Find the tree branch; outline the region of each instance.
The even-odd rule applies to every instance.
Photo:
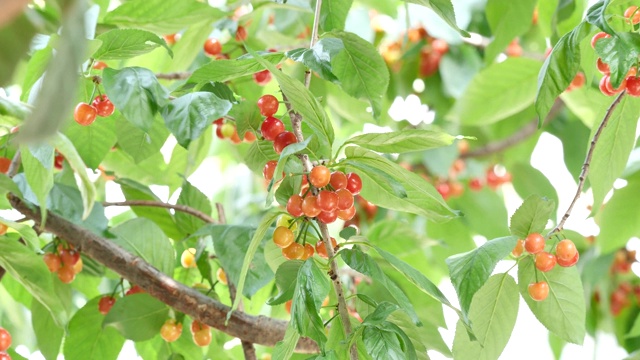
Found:
[[[173,279],[138,257],[124,250],[110,241],[53,213],[49,213],[45,228],[48,231],[80,249],[87,255],[111,269],[127,280],[138,285],[152,296],[181,312],[208,325],[240,339],[267,346],[273,346],[284,337],[288,322],[263,316],[254,316],[238,311],[233,312],[227,325],[225,320],[230,308]],[[11,193],[8,198],[14,208],[39,225],[41,217],[39,208],[27,204]],[[297,344],[296,351],[303,353],[317,353],[319,349],[313,340],[303,337]]]
[[[166,80],[184,80],[189,78],[192,74],[192,72],[176,72],[174,73],[158,73],[156,74],[156,78]]]
[[[519,144],[535,134],[538,130],[538,117],[535,117],[526,125],[519,130],[508,137],[495,142],[488,143],[484,146],[465,153],[460,154],[460,158],[466,158],[481,157],[504,151],[509,148]],[[546,125],[557,116],[564,107],[564,103],[558,98],[553,105],[542,126]]]
[[[626,91],[622,91],[616,98],[609,107],[601,123],[597,129],[592,139],[578,179],[578,186],[576,192],[572,201],[557,226],[548,233],[547,237],[549,237],[556,232],[562,231],[564,224],[570,216],[573,208],[581,195],[589,170],[590,165],[596,145],[604,129],[607,125],[614,111],[626,93]]]
[[[191,207],[184,205],[164,203],[164,202],[149,200],[127,200],[129,201],[115,202],[104,202],[101,204],[105,207],[114,206],[127,206],[129,207],[134,206],[157,207],[171,209],[189,214],[194,216],[208,223],[219,223],[209,215]]]

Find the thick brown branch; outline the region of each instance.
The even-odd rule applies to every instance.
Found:
[[[111,269],[127,280],[138,285],[151,295],[175,309],[188,315],[193,318],[240,339],[267,346],[273,346],[279,341],[283,339],[288,323],[282,320],[278,320],[262,316],[252,316],[239,311],[233,312],[227,325],[225,320],[230,308],[177,281],[161,272],[143,260],[119,247],[112,242],[68,221],[61,217],[49,212],[45,228],[49,232],[61,238],[80,249],[83,253]],[[13,195],[9,195],[9,200],[15,209],[38,224],[41,218],[39,210],[29,206],[21,200]],[[315,342],[307,338],[303,338],[298,342],[296,350],[303,353],[315,353],[319,351]]]
[[[158,73],[156,74],[156,78],[166,80],[184,80],[189,78],[192,74],[191,72],[176,72],[174,73]]]
[[[516,132],[504,139],[494,142],[489,143],[482,147],[473,150],[459,155],[462,158],[481,157],[501,152],[509,148],[519,144],[534,135],[538,130],[538,118],[536,117],[526,125]],[[543,125],[544,126],[557,116],[564,107],[564,104],[559,98],[553,105]]]
[[[147,200],[128,200],[130,201],[114,202],[104,202],[101,204],[105,207],[114,206],[135,206],[158,207],[171,209],[189,214],[194,216],[208,223],[217,223],[217,221],[207,214],[198,210],[185,205],[171,204],[157,201]]]
[[[576,192],[572,201],[557,226],[549,232],[548,237],[557,232],[562,230],[565,223],[570,216],[573,208],[577,202],[582,193],[586,179],[588,175],[590,165],[596,145],[604,129],[607,125],[615,109],[625,95],[625,91],[620,93],[609,107],[601,123],[597,129],[592,139],[578,179],[578,186]]]

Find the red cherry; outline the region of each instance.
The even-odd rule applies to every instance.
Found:
[[[344,173],[340,171],[336,171],[331,174],[330,180],[330,184],[331,186],[334,190],[345,189],[347,185],[347,177]]]
[[[362,181],[360,177],[355,173],[351,173],[347,174],[347,184],[346,189],[352,193],[354,195],[358,195],[360,192],[362,188]]]
[[[79,124],[83,126],[87,126],[91,124],[95,121],[97,114],[97,109],[93,106],[86,103],[80,102],[76,107],[74,111],[74,120]]]
[[[101,61],[96,61],[93,65],[93,69],[100,70],[104,69],[105,68],[109,66],[105,63]]]
[[[253,132],[249,130],[250,131],[246,131],[243,138],[243,141],[247,143],[251,143],[255,141],[257,137],[256,136]]]
[[[600,39],[604,38],[608,38],[612,36],[604,32],[598,32],[592,37],[591,42],[591,47],[595,49],[596,42]]]
[[[254,81],[258,84],[258,85],[263,86],[267,84],[271,81],[272,77],[272,75],[269,70],[264,70],[253,74]]]
[[[287,247],[282,249],[282,253],[285,258],[289,260],[293,260],[300,259],[304,256],[305,252],[304,246],[298,243],[294,242],[292,244]]]
[[[12,340],[12,338],[9,332],[5,329],[0,327],[0,351],[4,351],[8,349],[10,347]]]
[[[316,244],[315,248],[316,252],[319,256],[324,258],[328,258],[327,250],[323,241],[319,240]],[[336,238],[330,237],[330,241],[333,248],[334,250],[338,245],[335,239]]]
[[[194,334],[201,331],[203,331],[210,330],[210,326],[203,323],[197,320],[194,320],[191,325],[190,329],[193,335]]]
[[[145,292],[142,288],[137,285],[133,285],[125,294],[126,295],[132,295],[140,293],[145,293]]]
[[[80,258],[80,253],[77,251],[73,249],[62,249],[59,253],[63,264],[66,265],[72,266],[76,264]]]
[[[225,137],[223,133],[222,132],[222,126],[216,126],[216,136],[220,139],[225,139]]]
[[[338,195],[331,191],[323,190],[318,193],[317,198],[317,204],[323,211],[330,212],[336,210],[338,203]]]
[[[10,159],[6,157],[0,157],[0,173],[2,173],[6,174],[8,171],[11,164],[11,159]]]
[[[176,321],[173,319],[167,319],[160,329],[160,334],[163,339],[167,342],[173,342],[177,340],[180,336],[182,332],[182,324],[180,323],[176,324]]]
[[[215,120],[211,123],[214,125],[219,126],[223,125],[224,121],[224,118],[219,118]]]
[[[629,76],[626,80],[626,87],[627,93],[631,96],[637,97],[640,96],[640,78],[633,76]]]
[[[532,299],[536,301],[542,301],[547,298],[547,297],[549,293],[549,288],[548,284],[544,281],[540,281],[540,282],[530,284],[528,287],[528,291]]]
[[[168,45],[172,45],[175,44],[179,35],[175,33],[171,34],[168,34],[163,36],[163,38]]]
[[[113,306],[115,304],[116,300],[114,297],[110,296],[103,296],[100,300],[98,306],[99,311],[101,314],[106,315],[110,310]]]
[[[610,73],[610,69],[609,65],[603,62],[601,58],[598,58],[596,64],[598,71],[605,75],[609,75]]]
[[[353,196],[348,190],[344,189],[340,189],[335,192],[335,193],[338,199],[337,206],[338,210],[347,210],[353,206],[354,202],[354,198]]]
[[[9,354],[8,354],[5,352],[0,352],[0,360],[12,360],[12,359]]]
[[[579,252],[576,252],[575,256],[570,260],[569,261],[561,260],[559,257],[557,260],[558,265],[562,266],[563,267],[570,267],[574,265],[578,262],[579,258]],[[630,264],[628,263],[624,263],[624,264],[629,266],[627,271],[622,271],[624,272],[628,272],[629,269],[630,271]]]
[[[317,204],[317,200],[316,196],[310,195],[308,195],[303,201],[301,207],[304,213],[307,217],[315,217],[321,213],[322,211]]]
[[[322,165],[318,165],[313,168],[310,172],[309,177],[309,181],[313,186],[317,188],[321,188],[329,184],[331,176],[331,172],[327,167]]]
[[[301,260],[305,260],[311,257],[312,257],[315,252],[315,250],[313,246],[310,244],[308,243],[304,245],[304,254]]]
[[[304,212],[302,206],[303,202],[303,198],[300,195],[294,194],[289,199],[286,206],[287,210],[291,216],[296,217],[298,217],[304,215]]]
[[[316,217],[319,222],[326,224],[330,224],[336,221],[338,217],[337,211],[335,210],[333,211],[323,211]]]
[[[447,200],[451,195],[451,189],[449,184],[445,182],[444,182],[436,185],[436,189],[440,194],[443,198],[445,200]]]
[[[282,121],[276,118],[272,117],[267,117],[263,122],[260,129],[263,137],[267,140],[274,141],[277,136],[285,131],[285,127]]]
[[[238,26],[235,37],[236,41],[241,42],[245,41],[247,37],[247,33],[246,29],[242,26]]]
[[[76,273],[74,268],[73,265],[71,265],[63,264],[63,265],[57,272],[58,277],[60,281],[66,284],[70,283],[75,279]]]
[[[266,180],[269,181],[273,178],[275,169],[276,169],[278,162],[274,160],[270,161],[268,161],[265,165],[263,171],[263,175]]]
[[[469,188],[474,191],[479,191],[481,190],[483,186],[482,181],[478,178],[471,178],[469,182]]]
[[[602,93],[607,96],[611,96],[615,95],[610,86],[610,82],[609,75],[604,75],[606,76],[603,76],[599,83],[599,88]]]
[[[581,87],[585,84],[586,80],[584,73],[580,72],[578,72],[572,81],[569,85],[567,89],[569,91],[577,89]]]
[[[543,272],[547,272],[553,269],[556,263],[556,256],[547,252],[542,252],[536,254],[535,260],[535,264],[537,269]]]
[[[568,239],[564,239],[557,244],[556,249],[556,254],[557,258],[566,261],[570,261],[574,258],[576,253],[577,253],[577,249],[575,245],[572,241]]]
[[[518,257],[522,255],[524,248],[524,240],[520,239],[519,238],[516,245],[512,251],[512,255],[515,257]]]
[[[355,205],[352,205],[349,209],[343,210],[338,210],[337,212],[338,218],[345,221],[349,221],[349,220],[353,219],[356,214],[356,212]]]
[[[101,95],[96,97],[92,103],[93,107],[96,107],[97,115],[103,117],[107,117],[113,114],[115,107],[109,99],[107,95]]]
[[[260,110],[261,115],[268,117],[274,115],[277,111],[279,107],[279,103],[277,98],[275,96],[267,94],[260,97],[257,103],[258,107]]]
[[[637,6],[629,6],[624,12],[624,17],[628,19],[631,19],[632,24],[636,24],[640,23],[640,11]]]
[[[297,142],[297,138],[296,137],[293,133],[288,131],[284,131],[276,136],[273,146],[276,153],[278,154],[282,153],[282,152],[287,146]]]
[[[61,267],[62,266],[62,262],[59,255],[58,255],[54,253],[46,253],[43,257],[43,261],[44,261],[49,270],[49,271],[53,273],[58,271]]]
[[[214,56],[221,53],[222,47],[222,46],[218,39],[212,38],[208,38],[205,42],[203,47],[206,54],[212,56]]]
[[[545,239],[541,234],[537,233],[531,233],[526,238],[524,246],[526,251],[532,254],[536,254],[544,250],[545,243]]]

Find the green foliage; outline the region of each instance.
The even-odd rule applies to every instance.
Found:
[[[536,195],[532,195],[526,199],[523,203],[516,211],[512,217],[510,223],[511,233],[521,239],[525,239],[530,234],[543,232],[552,213],[554,206],[554,202]]]
[[[124,338],[136,341],[143,341],[148,340],[156,336],[158,330],[166,320],[169,309],[165,304],[153,298],[147,294],[135,294],[118,299],[104,319],[102,323],[103,330],[109,327],[117,329]]]

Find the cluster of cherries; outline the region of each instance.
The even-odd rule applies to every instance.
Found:
[[[279,119],[273,116],[278,111],[279,105],[278,99],[272,95],[268,94],[263,96],[258,100],[257,105],[261,115],[265,116],[265,120],[262,123],[260,129],[261,133],[265,140],[273,141],[273,146],[276,153],[280,154],[286,146],[298,142],[294,132],[286,131],[284,123]]]
[[[544,251],[545,247],[545,238],[539,233],[532,233],[527,236],[525,240],[519,239],[511,254],[515,257],[521,257],[524,251],[534,256],[536,269],[542,272],[547,272],[552,270],[557,264],[563,267],[570,267],[575,265],[579,258],[579,253],[574,243],[568,239],[560,240],[555,247],[555,253]],[[532,299],[536,301],[541,301],[546,299],[549,293],[549,284],[545,281],[540,281],[532,283],[528,286],[528,291]]]
[[[111,309],[116,302],[115,291],[110,295],[106,295],[102,297],[99,301],[98,305],[98,309],[101,314],[106,315]],[[146,293],[143,289],[137,285],[133,285],[126,291],[125,296],[128,296],[140,293]]]
[[[68,284],[72,282],[77,274],[83,269],[83,263],[80,255],[80,251],[75,249],[71,244],[64,244],[60,243],[57,247],[55,252],[47,252],[42,258],[51,273],[56,273],[61,282]]]
[[[96,97],[91,104],[82,102],[78,103],[74,111],[74,120],[79,124],[83,126],[91,125],[95,120],[97,116],[107,117],[113,114],[115,107],[106,94],[104,94]]]
[[[382,56],[389,65],[395,70],[399,70],[401,65],[398,61],[402,56],[402,50],[405,39],[414,44],[421,42],[425,43],[420,50],[419,67],[419,73],[421,77],[427,77],[437,73],[442,56],[449,51],[449,47],[446,41],[431,37],[423,26],[418,26],[407,31],[406,36],[403,35],[395,41],[383,47],[381,51]],[[384,32],[384,27],[380,26],[376,21],[372,19],[372,25],[377,32]]]
[[[632,66],[628,71],[627,75],[618,88],[614,88],[611,83],[610,72],[610,68],[608,64],[604,63],[602,59],[598,58],[596,62],[596,69],[604,75],[600,81],[599,88],[602,93],[607,96],[612,96],[625,90],[627,94],[636,97],[640,96],[640,79],[637,75],[637,70],[635,66]],[[631,6],[625,10],[624,17],[630,22],[634,24],[640,23],[640,11],[637,6]],[[591,45],[594,49],[597,41],[603,38],[607,38],[612,36],[604,32],[597,32],[591,40]]]
[[[611,313],[615,316],[619,315],[620,312],[626,308],[631,305],[634,300],[640,304],[640,285],[633,286],[628,282],[621,282],[617,287],[610,295],[610,304],[609,304]],[[600,294],[596,293],[596,300],[599,301],[599,295]]]
[[[191,330],[193,340],[196,345],[203,347],[209,345],[211,341],[211,330],[209,326],[200,322],[201,321],[194,320],[191,324],[190,330]],[[174,342],[181,336],[183,325],[174,319],[167,319],[160,330],[161,337],[167,342]]]
[[[235,123],[231,121],[225,121],[225,118],[220,118],[213,121],[213,123],[216,127],[216,136],[221,139],[229,139],[232,143],[237,144],[241,143],[243,140],[248,143],[251,143],[256,140],[256,135],[251,131],[246,131],[244,135],[243,139],[240,138]]]
[[[10,347],[12,340],[11,334],[5,329],[1,327],[0,328],[0,360],[11,360],[11,359],[10,355],[6,353],[6,350]]]

